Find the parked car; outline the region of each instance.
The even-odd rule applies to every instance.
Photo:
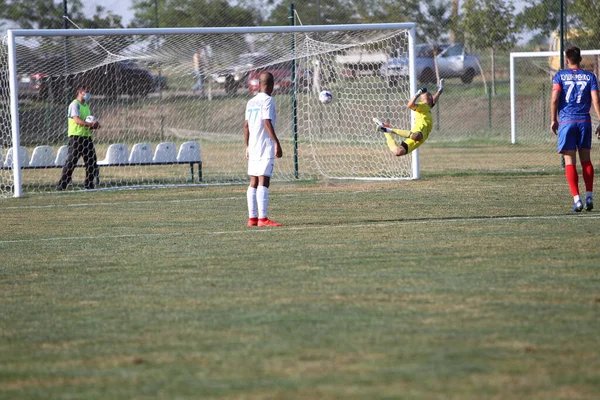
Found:
[[[42,74],[18,74],[17,77],[18,90],[20,98],[39,98],[39,89],[41,85],[41,80],[44,75]],[[9,72],[5,69],[0,69],[0,95],[8,97],[10,93]]]
[[[141,67],[132,61],[126,60],[99,67],[93,69],[77,75],[76,80],[82,84],[87,85],[90,92],[97,95],[116,96],[122,94],[144,96],[156,89],[156,82],[154,74],[150,70]]]
[[[293,90],[292,67],[292,60],[274,65],[250,71],[248,77],[248,88],[251,96],[253,96],[259,92],[260,86],[259,76],[262,72],[267,71],[272,73],[274,77],[274,94],[283,93],[287,93]],[[312,80],[312,75],[309,71],[297,66],[296,71],[296,78],[298,85],[302,88],[310,87]]]
[[[46,99],[50,98],[57,99],[62,99],[64,96],[64,87],[67,86],[74,92],[78,86],[87,86],[90,92],[96,96],[104,96],[115,97],[120,95],[141,96],[145,96],[156,90],[158,84],[162,84],[166,85],[166,81],[157,82],[156,76],[149,70],[139,66],[133,61],[125,60],[105,65],[99,66],[81,73],[74,74],[66,76],[44,76],[42,73],[41,83],[39,90],[41,98]]]
[[[354,49],[344,54],[335,55],[335,62],[341,66],[341,76],[345,78],[354,78],[365,75],[377,75],[382,67],[388,61],[388,55],[382,51],[367,51]]]
[[[46,75],[39,73],[33,74],[23,74],[18,76],[18,90],[20,98],[25,98],[40,99],[40,91],[42,84],[43,79]]]
[[[436,83],[436,77],[434,55],[434,49],[438,55],[436,57],[440,78],[460,78],[463,83],[471,83],[474,77],[478,74],[479,68],[479,56],[470,54],[466,50],[463,44],[458,43],[456,44],[425,44],[417,45],[415,49],[415,65],[417,78],[420,83]],[[381,75],[388,78],[391,86],[397,85],[399,79],[408,75],[408,57],[395,57],[390,59],[381,67]]]
[[[165,75],[153,73],[153,76],[155,84],[154,91],[161,91],[168,90],[168,79]]]
[[[267,65],[273,62],[275,58],[271,55],[262,53],[247,53],[239,55],[237,64],[227,68],[218,71],[212,75],[213,82],[224,87],[227,94],[235,94],[240,87],[246,83],[249,75],[253,68],[263,65]]]

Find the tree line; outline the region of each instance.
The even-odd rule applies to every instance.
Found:
[[[191,27],[278,25],[289,25],[290,3],[294,3],[297,15],[301,24],[341,24],[399,22],[416,22],[420,42],[464,42],[479,49],[488,48],[502,49],[513,47],[521,34],[526,34],[535,43],[543,44],[553,31],[557,31],[560,21],[560,2],[556,0],[531,0],[517,13],[513,0],[433,0],[427,3],[419,0],[184,0],[132,0],[134,19],[125,27],[122,18],[99,4],[91,15],[84,13],[82,0],[68,0],[68,17],[81,28],[166,27]],[[58,29],[63,27],[63,0],[0,0],[0,25],[17,26],[21,28]],[[581,47],[595,48],[600,39],[598,24],[600,20],[600,7],[597,0],[563,0],[565,15],[564,23],[569,32],[576,32],[571,39],[578,42]]]
[[[531,0],[517,13],[513,0],[435,0],[425,2],[417,0],[294,0],[296,22],[306,25],[402,22],[416,22],[418,41],[425,43],[456,42],[464,43],[472,49],[489,50],[491,61],[491,76],[494,83],[496,51],[513,49],[522,34],[527,34],[531,39],[531,45],[547,49],[549,38],[552,32],[556,32],[560,23],[560,2],[555,0]],[[68,0],[68,25],[76,24],[78,28],[193,27],[290,25],[290,0],[132,0],[134,19],[125,27],[121,16],[102,6],[96,6],[93,15],[85,14],[81,0]],[[63,27],[63,0],[0,0],[0,19],[22,28],[58,29]],[[567,38],[567,44],[575,44],[583,48],[597,48],[600,41],[600,7],[597,0],[562,0]]]

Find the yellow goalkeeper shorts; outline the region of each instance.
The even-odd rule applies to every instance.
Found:
[[[415,126],[411,129],[411,133],[421,132],[423,136],[422,140],[418,141],[413,140],[412,138],[408,138],[404,140],[408,148],[406,153],[409,153],[413,151],[421,145],[426,141],[432,129],[432,125],[428,124],[420,124]]]

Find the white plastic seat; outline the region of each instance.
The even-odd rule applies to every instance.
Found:
[[[193,141],[188,141],[190,142],[185,142],[181,144],[177,157],[177,162],[201,162],[201,155],[200,146],[199,142]]]
[[[129,164],[138,164],[153,163],[153,156],[152,145],[149,143],[136,143],[133,147],[129,156]]]
[[[55,166],[64,166],[64,163],[65,165],[68,154],[68,146],[66,145],[62,145],[57,152],[56,157],[54,163]]]
[[[29,153],[27,148],[23,146],[20,146],[20,159],[21,167],[27,167],[29,164]],[[13,162],[13,149],[12,147],[8,149],[8,150],[5,162],[4,163],[4,167],[7,168],[12,168]]]
[[[53,147],[45,145],[43,146],[37,146],[33,151],[29,165],[31,167],[45,167],[54,165],[55,156]]]
[[[153,159],[153,162],[158,163],[171,163],[176,162],[177,158],[177,151],[175,143],[169,142],[162,142],[157,145]]]
[[[117,143],[115,144],[111,144],[108,148],[105,159],[97,162],[98,165],[128,164],[129,156],[128,147],[124,144]]]

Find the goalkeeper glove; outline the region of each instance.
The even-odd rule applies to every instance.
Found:
[[[415,97],[417,97],[421,95],[422,94],[427,92],[427,88],[426,87],[422,87],[424,88],[421,88],[416,92]]]
[[[441,94],[443,91],[444,79],[440,79],[438,86],[437,93]]]

